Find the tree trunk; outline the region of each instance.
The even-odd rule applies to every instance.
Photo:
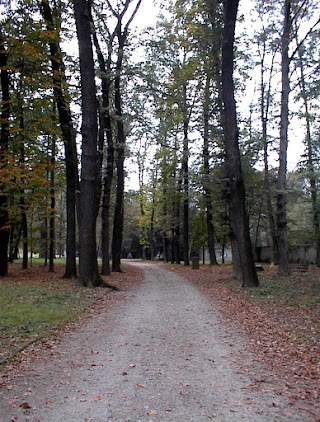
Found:
[[[288,106],[290,88],[289,77],[289,69],[290,61],[288,52],[290,40],[291,18],[291,0],[285,0],[284,5],[284,22],[283,31],[281,39],[281,69],[282,81],[281,104],[280,129],[280,139],[279,162],[277,188],[277,225],[279,266],[278,271],[279,275],[290,275],[288,252],[287,223],[287,209],[286,211],[287,201],[286,187],[287,177],[287,158],[288,136],[288,127],[289,123],[288,116],[289,104]]]
[[[97,105],[95,79],[94,61],[92,48],[90,26],[90,21],[87,4],[86,0],[74,0],[74,7],[79,47],[80,70],[81,78],[82,110],[82,160],[80,189],[79,232],[79,245],[80,249],[79,272],[78,286],[83,286],[94,287],[100,285],[101,280],[98,274],[98,269],[96,253],[96,243],[97,193],[99,189],[99,176],[97,146],[98,129],[97,118]]]
[[[271,81],[273,74],[273,69],[275,54],[273,55],[272,59],[267,91],[266,89],[264,77],[265,67],[265,43],[263,46],[263,52],[260,65],[261,65],[260,81],[261,95],[261,101],[260,114],[262,130],[262,139],[264,151],[264,193],[265,195],[268,213],[269,225],[271,234],[273,254],[272,260],[274,264],[278,264],[278,241],[271,196],[270,178],[269,169],[269,151],[268,144],[269,146],[268,133],[268,123],[271,95]]]
[[[204,96],[205,94],[203,111],[204,113],[204,134],[203,139],[204,143],[203,148],[204,178],[204,191],[206,211],[207,238],[208,240],[208,248],[210,263],[210,265],[217,265],[217,262],[215,250],[214,234],[213,217],[212,210],[213,212],[212,201],[212,194],[210,186],[210,175],[209,152],[209,114],[210,92],[210,78],[208,75],[206,79],[205,89]]]
[[[110,78],[111,66],[111,51],[108,51],[108,57],[106,62],[104,59],[96,33],[94,31],[93,38],[99,63],[99,67],[102,75],[102,110],[100,110],[100,129],[102,136],[102,144],[104,141],[104,134],[106,134],[107,144],[106,165],[104,169],[103,178],[102,216],[101,241],[102,262],[101,275],[111,275],[110,262],[110,254],[109,250],[110,246],[110,215],[111,195],[114,167],[114,147],[112,125],[112,121],[110,111],[110,90],[111,82]],[[93,26],[93,20],[90,13],[90,18]],[[103,150],[105,150],[104,145],[102,145]],[[109,50],[111,50],[111,46],[109,46]]]
[[[29,259],[28,255],[29,251],[28,232],[27,211],[25,197],[24,181],[22,181],[21,189],[20,194],[20,208],[22,228],[23,255],[22,256],[22,269],[28,269],[28,259]],[[25,152],[24,139],[22,138],[20,148],[20,155],[19,160],[21,168],[24,169],[25,167]],[[22,104],[21,102],[20,114],[21,112],[20,119],[20,125],[21,133],[24,133],[24,120]]]
[[[55,139],[55,135],[53,135],[51,151],[51,159],[50,182],[50,207],[49,230],[49,272],[54,272],[55,245],[55,213],[56,215],[55,206],[55,170],[54,166],[55,166],[56,143]]]
[[[6,68],[7,62],[7,55],[4,44],[4,40],[0,31],[0,74],[2,94],[1,124],[0,141],[0,165],[4,167],[7,157],[9,138],[10,101],[9,90],[9,76]],[[3,193],[0,197],[0,276],[3,277],[8,275],[8,255],[9,233],[9,228],[7,208],[7,195]]]
[[[63,68],[63,60],[58,40],[49,42],[50,47],[54,95],[57,106],[62,135],[65,150],[66,170],[66,196],[67,218],[66,255],[66,266],[63,278],[70,278],[77,277],[76,254],[76,191],[79,191],[79,183],[77,163],[76,132],[73,126],[72,117],[70,106],[65,94],[66,88],[65,78]],[[41,1],[41,10],[48,30],[51,31],[55,30],[51,9],[47,0]]]
[[[123,232],[124,182],[124,168],[125,136],[122,112],[121,95],[121,75],[123,56],[123,50],[126,37],[126,33],[121,35],[121,27],[119,27],[118,39],[119,41],[118,57],[116,66],[115,87],[115,108],[117,128],[117,162],[116,166],[117,172],[116,199],[113,224],[112,255],[112,271],[121,272],[121,253]]]
[[[245,202],[245,189],[241,165],[241,161],[238,140],[238,133],[235,101],[234,94],[233,69],[233,54],[234,38],[236,18],[239,0],[224,0],[224,27],[222,53],[222,83],[223,117],[225,136],[225,157],[226,173],[229,186],[229,192],[228,196],[231,225],[235,238],[241,272],[241,280],[243,286],[257,286],[259,283],[254,262],[249,230],[249,225]]]
[[[183,159],[182,163],[183,185],[183,195],[184,193],[183,202],[183,254],[184,266],[190,266],[189,257],[189,163],[188,165],[189,157],[189,143],[188,136],[189,124],[189,120],[187,105],[187,87],[185,82],[182,87],[183,89],[183,130],[184,134],[183,143]]]
[[[110,254],[109,250],[110,246],[110,215],[111,193],[113,176],[114,166],[114,150],[112,130],[111,123],[111,119],[108,106],[108,111],[106,111],[107,115],[105,117],[105,127],[107,135],[107,156],[106,158],[107,162],[104,175],[104,184],[102,204],[102,225],[101,234],[102,242],[101,246],[102,252],[102,263],[101,274],[106,275],[110,275],[111,271],[110,266]],[[104,111],[106,109],[104,106]]]
[[[303,64],[303,59],[301,49],[298,49],[299,58],[298,65],[300,69],[300,84],[301,94],[304,106],[305,113],[306,127],[306,143],[307,149],[308,171],[308,176],[310,185],[312,206],[313,219],[314,231],[316,242],[317,253],[316,256],[316,265],[320,268],[320,231],[319,210],[316,172],[314,166],[314,154],[311,136],[311,118],[307,96],[305,76]]]

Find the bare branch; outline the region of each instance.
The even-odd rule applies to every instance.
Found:
[[[290,61],[291,62],[297,52],[300,48],[304,42],[313,31],[315,28],[320,22],[320,16],[317,21],[315,23],[309,30],[299,43],[297,45],[295,49],[291,55],[289,59]]]
[[[142,0],[138,0],[138,1],[135,8],[133,12],[124,29],[126,31],[127,31],[129,26],[133,20],[141,4]]]

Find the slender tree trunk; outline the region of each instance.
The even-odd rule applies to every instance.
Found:
[[[241,165],[241,161],[238,140],[239,135],[237,126],[236,107],[234,95],[233,68],[233,53],[235,26],[239,0],[224,0],[224,19],[225,24],[224,28],[222,52],[222,97],[224,108],[223,113],[223,117],[225,136],[225,159],[226,171],[229,187],[229,207],[231,226],[234,233],[239,262],[241,270],[241,280],[243,286],[257,286],[259,283],[256,272],[250,238],[248,217],[245,204],[245,189]]]
[[[111,119],[108,105],[107,112],[107,116],[105,116],[105,125],[107,136],[107,151],[106,164],[104,176],[104,186],[102,202],[102,227],[101,234],[102,242],[101,246],[102,250],[102,263],[101,274],[106,275],[111,275],[110,260],[110,216],[111,194],[113,176],[114,166],[114,150],[112,130],[111,123]],[[104,107],[105,111],[107,109]]]
[[[23,246],[22,269],[28,269],[28,254],[29,250],[27,212],[27,208],[25,198],[25,193],[24,182],[22,180],[20,190],[20,209],[22,225]],[[21,94],[22,90],[20,85],[20,92],[18,92],[17,99],[19,111],[20,117],[19,115],[20,145],[19,165],[22,172],[25,172],[25,163],[26,159],[25,154],[25,139],[24,135],[25,131],[24,115],[23,104],[23,99],[21,98]]]
[[[28,269],[28,261],[29,257],[28,256],[29,250],[28,233],[27,210],[25,198],[25,190],[23,186],[24,182],[22,182],[21,190],[20,195],[20,208],[22,227],[22,236],[23,248],[22,265],[22,269]],[[19,159],[21,168],[25,171],[25,152],[24,141],[22,138],[20,148],[20,155]],[[20,118],[20,127],[22,134],[24,131],[24,121],[22,105],[21,103]]]
[[[0,31],[0,74],[2,95],[1,114],[0,150],[0,165],[5,168],[6,164],[9,140],[9,130],[10,108],[9,83],[9,75],[6,68],[7,62],[7,54],[5,49],[4,40]],[[7,207],[7,195],[3,193],[0,197],[0,276],[4,277],[8,275],[8,255],[9,233],[9,227]]]
[[[213,217],[212,194],[210,186],[210,174],[209,151],[209,114],[210,92],[210,78],[208,75],[206,79],[205,89],[204,96],[205,94],[203,111],[204,115],[204,131],[203,142],[204,140],[203,151],[204,175],[204,191],[206,211],[207,239],[208,237],[208,248],[210,263],[210,265],[217,265],[217,262],[215,250],[214,234]]]
[[[188,137],[189,125],[189,120],[187,104],[187,87],[185,82],[182,87],[183,89],[183,131],[184,135],[183,144],[183,160],[182,164],[183,184],[183,195],[184,193],[183,202],[183,254],[184,266],[190,266],[189,257],[189,162],[189,141]]]
[[[116,149],[117,153],[117,160],[116,164],[117,174],[116,197],[113,225],[112,254],[112,271],[117,272],[121,272],[121,253],[123,232],[124,198],[124,168],[125,136],[122,112],[121,95],[121,75],[123,56],[123,51],[126,35],[121,34],[121,28],[119,28],[118,38],[119,42],[118,58],[117,60],[115,82],[115,110],[117,122],[117,145]]]
[[[180,217],[181,197],[182,179],[179,175],[179,178],[177,186],[177,190],[174,203],[174,261],[177,265],[181,263],[180,254]]]
[[[290,275],[288,252],[287,221],[287,196],[286,192],[287,176],[287,158],[288,136],[288,127],[289,123],[288,116],[289,105],[288,105],[290,89],[289,74],[290,59],[288,53],[290,40],[291,18],[291,0],[284,0],[284,23],[281,41],[281,69],[282,81],[281,104],[280,129],[280,139],[279,162],[277,188],[277,224],[278,246],[279,267],[278,271],[280,275]]]
[[[80,258],[79,263],[79,277],[77,285],[82,286],[94,287],[101,284],[101,280],[98,274],[96,239],[97,195],[99,188],[99,175],[97,145],[98,130],[97,117],[97,106],[94,62],[91,39],[90,22],[89,13],[86,0],[74,0],[74,7],[79,47],[82,103],[82,159],[80,188],[79,235]]]
[[[165,226],[162,233],[163,243],[163,250],[164,262],[168,263],[170,261],[169,256],[169,240],[167,235],[166,220],[167,222],[168,213],[166,200],[167,196],[167,188],[165,184],[163,187],[163,192],[162,194],[165,199],[163,205],[163,212],[162,210],[164,224]],[[163,182],[166,183],[166,181]]]
[[[55,206],[55,161],[56,147],[55,136],[53,136],[51,150],[51,159],[50,182],[50,207],[49,230],[49,272],[54,272],[55,245],[55,213],[56,215]]]
[[[27,269],[28,267],[28,262],[29,258],[28,256],[29,252],[28,231],[28,227],[25,202],[24,193],[24,191],[23,191],[20,198],[20,205],[22,214],[21,219],[22,217],[22,243],[23,247],[22,256],[22,269]]]
[[[94,30],[93,37],[94,43],[102,76],[102,110],[100,110],[100,129],[102,137],[102,149],[105,150],[103,143],[104,143],[104,134],[106,134],[107,143],[106,164],[104,169],[103,178],[102,214],[101,215],[102,222],[101,235],[101,245],[102,259],[101,274],[107,276],[111,274],[110,263],[110,254],[109,250],[110,246],[110,217],[111,195],[114,167],[114,146],[112,126],[112,120],[110,110],[110,91],[111,81],[110,77],[111,69],[111,60],[112,40],[109,41],[107,61],[105,60],[103,55],[97,35]],[[90,18],[93,26],[93,19],[90,12]]]
[[[314,165],[314,154],[311,136],[311,118],[307,96],[306,85],[301,49],[298,49],[299,59],[298,63],[300,71],[300,84],[301,94],[304,106],[306,125],[306,139],[308,167],[308,174],[310,186],[311,194],[312,207],[313,219],[314,230],[316,242],[317,251],[316,258],[316,265],[320,268],[320,232],[319,209],[319,204],[317,188],[317,179],[315,170]]]
[[[271,97],[271,82],[273,65],[275,56],[273,56],[272,61],[268,86],[267,92],[265,86],[264,76],[265,58],[265,53],[263,50],[263,54],[261,64],[260,84],[261,88],[261,115],[262,135],[262,139],[264,150],[264,190],[266,201],[268,213],[269,224],[271,235],[272,240],[273,260],[272,258],[274,264],[278,264],[278,241],[275,221],[274,216],[274,212],[272,204],[271,195],[270,177],[269,170],[269,159],[268,136],[268,121]]]
[[[51,56],[51,60],[53,79],[53,87],[54,95],[57,106],[65,151],[66,173],[66,186],[67,226],[66,249],[66,266],[63,278],[70,278],[77,277],[76,254],[76,191],[79,191],[79,181],[77,164],[76,133],[73,124],[71,111],[66,88],[65,77],[63,69],[63,60],[58,40],[49,42]],[[42,0],[41,5],[41,11],[49,31],[57,30],[54,25],[52,13],[48,0]]]

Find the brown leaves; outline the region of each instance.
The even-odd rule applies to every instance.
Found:
[[[28,402],[24,402],[20,404],[20,407],[24,409],[31,409],[32,407]]]
[[[224,316],[238,326],[240,330],[244,329],[249,340],[248,345],[256,361],[263,364],[271,372],[267,373],[269,378],[273,376],[275,386],[279,380],[287,385],[279,394],[285,394],[300,400],[316,402],[320,395],[320,344],[320,323],[319,319],[320,305],[316,298],[315,288],[319,289],[319,269],[313,268],[306,276],[283,279],[279,279],[274,269],[267,269],[261,276],[263,286],[263,279],[270,280],[270,291],[263,295],[263,288],[256,289],[256,294],[244,290],[238,285],[232,282],[230,266],[225,265],[216,267],[201,266],[200,271],[195,272],[189,267],[166,267],[193,282],[201,292],[217,304]],[[256,385],[250,388],[255,388],[261,384],[263,378],[256,377]],[[242,370],[246,370],[244,364],[240,363]],[[227,343],[231,348],[233,343]]]

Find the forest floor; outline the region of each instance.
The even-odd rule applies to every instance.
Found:
[[[63,328],[57,327],[39,341],[21,347],[22,351],[8,364],[3,367],[0,382],[0,422],[107,421],[210,421],[320,421],[320,305],[319,296],[320,275],[318,269],[311,269],[308,273],[280,279],[272,267],[260,274],[261,286],[257,289],[242,289],[231,279],[229,266],[210,267],[202,265],[198,271],[187,267],[154,263],[130,262],[124,273],[112,275],[112,282],[120,287],[121,292],[112,292],[107,289],[95,289],[81,297],[80,304],[70,306],[89,311]],[[29,285],[60,282],[57,274],[50,277],[41,269],[32,270],[33,281],[24,273],[24,282],[18,272],[13,271],[13,283]]]

